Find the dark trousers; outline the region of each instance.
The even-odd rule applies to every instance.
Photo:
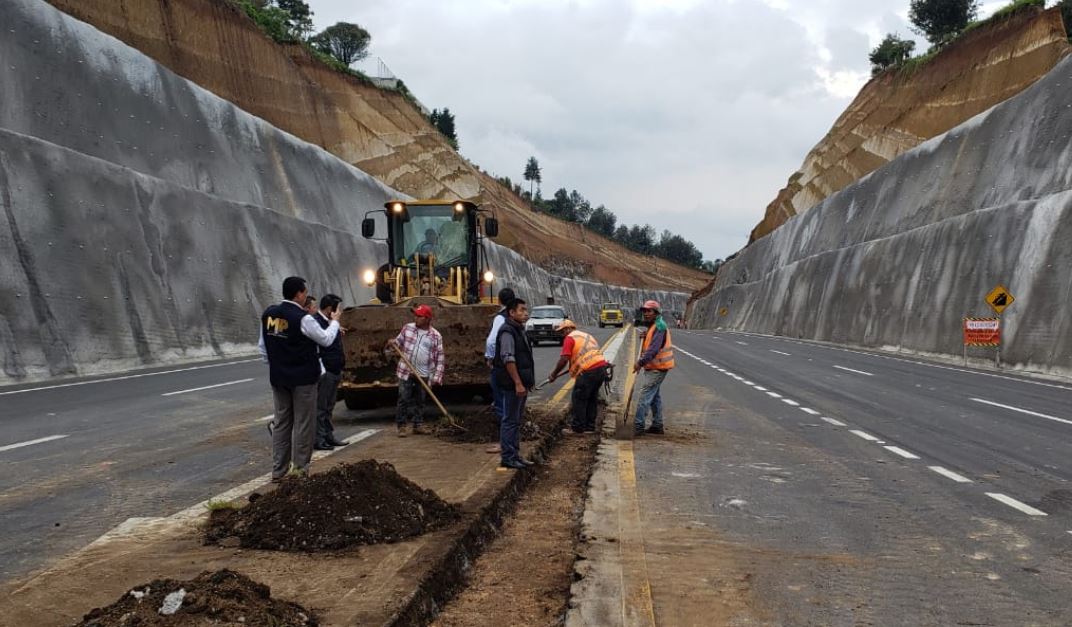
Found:
[[[607,379],[607,367],[603,366],[589,371],[583,372],[576,378],[571,397],[573,418],[570,426],[574,432],[594,431],[598,408],[598,401],[600,388]]]
[[[427,394],[424,388],[416,377],[411,375],[408,379],[401,381],[399,387],[396,422],[399,426],[411,421],[414,426],[421,425],[424,412]]]
[[[321,376],[318,383],[317,410],[316,442],[323,445],[334,439],[334,426],[332,420],[333,410],[337,401],[337,388],[342,375],[326,371]]]
[[[503,464],[521,462],[520,447],[520,427],[528,396],[519,397],[513,390],[506,390],[504,394],[505,400],[505,413],[500,425],[500,436],[501,458]]]
[[[500,375],[501,369],[493,368],[490,375],[490,385],[492,393],[493,409],[498,420],[501,421],[505,413],[505,397],[508,391],[503,389],[496,380]]]

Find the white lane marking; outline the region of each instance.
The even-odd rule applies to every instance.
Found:
[[[850,430],[850,434],[851,433],[865,440],[873,442],[877,442],[879,439],[867,433],[860,430]]]
[[[257,419],[256,421],[258,422],[262,422],[271,420],[274,418],[274,414],[271,414]]]
[[[748,344],[748,343],[740,341],[736,341],[736,343],[740,345],[747,346]]]
[[[768,391],[767,388],[757,385],[756,384],[755,389],[758,391],[766,392]]]
[[[806,343],[797,341],[790,341],[780,336],[734,331],[724,331],[728,333],[734,333],[750,337],[758,337],[789,342],[803,346],[810,346],[859,355],[884,359],[920,366],[982,376],[1039,386],[1072,391],[1072,387],[1065,385],[1003,375],[980,371],[948,366],[916,360],[897,357],[885,354],[868,352],[830,345],[817,341],[811,340]]]
[[[820,412],[817,411],[813,409],[805,407],[801,407],[800,410],[811,415],[819,415]]]
[[[987,496],[1031,516],[1047,516],[1047,513],[1030,506],[1015,499],[1000,493],[989,493],[988,491]]]
[[[821,417],[821,421],[822,420],[832,425],[842,427],[848,426],[842,422],[832,418],[826,417]]]
[[[791,354],[786,352],[781,351],[772,349],[769,349],[769,353],[770,352],[786,356],[791,356]]]
[[[0,452],[11,450],[33,445],[70,437],[67,435],[54,435],[27,441],[21,442],[3,446],[0,446]]]
[[[902,448],[896,446],[888,445],[883,447],[884,448],[906,459],[918,459],[920,457]]]
[[[929,466],[929,469],[936,473],[954,481],[958,483],[971,483],[971,480],[959,474],[940,466]]]
[[[216,388],[226,386],[250,382],[254,380],[253,378],[242,379],[228,382],[205,386],[189,389],[170,392],[161,394],[161,396],[170,396]]]
[[[866,376],[875,376],[871,373],[867,372],[853,369],[837,365],[834,365],[833,367],[841,370],[858,374]]]
[[[791,406],[798,407],[800,406],[800,404],[794,400],[786,398],[783,398],[782,401],[787,404]]]
[[[1022,413],[1029,415],[1067,424],[1072,424],[1072,420],[1065,419],[1024,409],[1012,406],[994,402],[978,398],[971,398],[971,400],[977,402]]]
[[[743,380],[743,384],[744,383],[747,385],[752,386],[757,385],[753,382],[748,380]]]
[[[773,398],[782,398],[782,395],[779,394],[774,392],[768,391],[767,390],[767,395],[772,397]]]
[[[85,381],[45,386],[12,391],[0,392],[0,396],[11,395],[46,390],[110,382],[169,374],[248,363],[261,360],[257,359],[247,359],[238,361],[185,368],[149,373],[137,374]]]

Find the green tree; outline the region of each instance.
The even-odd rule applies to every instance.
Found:
[[[901,39],[892,33],[887,35],[877,47],[870,52],[869,59],[872,65],[872,76],[876,76],[887,69],[901,64],[911,56],[915,46],[915,41]]]
[[[434,109],[428,118],[430,122],[448,141],[455,150],[459,149],[455,126],[455,118],[448,108],[445,108],[441,111]]]
[[[706,260],[701,263],[700,269],[704,271],[712,274],[716,274],[723,263],[724,263],[722,259],[718,259],[714,260]]]
[[[615,231],[617,219],[616,215],[601,204],[593,210],[589,216],[587,222],[588,228],[595,232],[608,237],[613,237]]]
[[[658,243],[654,245],[653,254],[684,266],[698,268],[703,263],[702,254],[693,243],[680,236],[664,230],[661,235]]]
[[[246,0],[241,3],[242,8],[250,18],[252,18],[259,28],[277,42],[293,42],[297,40],[290,34],[289,25],[290,14],[279,8],[263,2],[257,3]]]
[[[312,12],[308,3],[303,0],[275,0],[275,5],[280,9],[286,12],[289,16],[287,21],[290,34],[297,39],[304,39],[307,34],[313,31]]]
[[[626,242],[626,246],[632,250],[644,254],[653,254],[655,247],[655,229],[650,225],[634,225],[628,228],[628,236]]]
[[[335,58],[346,66],[363,59],[367,56],[371,37],[367,30],[356,24],[343,22],[339,22],[322,31],[312,38],[311,42],[318,50]]]
[[[629,233],[629,227],[623,224],[617,226],[614,232],[613,239],[622,245],[628,247]]]
[[[977,16],[979,0],[911,0],[910,4],[909,19],[915,26],[915,31],[926,38],[931,43],[937,45],[943,43],[963,30]]]
[[[542,181],[541,169],[537,160],[534,156],[531,156],[526,164],[524,172],[524,180],[529,181],[530,185],[529,196],[533,197],[533,183],[539,185]]]

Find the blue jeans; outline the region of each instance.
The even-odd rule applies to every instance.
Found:
[[[652,416],[651,426],[655,428],[663,428],[662,402],[660,391],[660,387],[668,372],[657,370],[643,370],[639,377],[640,391],[634,425],[636,430],[643,430],[645,426],[645,420],[650,409]]]
[[[492,392],[492,403],[495,414],[500,422],[505,414],[506,408],[506,391],[501,388],[496,381],[497,375],[502,370],[498,369],[492,369],[490,376],[490,384]]]
[[[500,425],[500,436],[501,460],[503,464],[520,462],[520,424],[526,405],[528,396],[520,397],[512,390],[504,391],[506,411]]]

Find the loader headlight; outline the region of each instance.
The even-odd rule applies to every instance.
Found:
[[[456,202],[453,206],[454,211],[458,213],[462,213],[465,209],[465,205],[464,204],[460,202]]]
[[[401,203],[394,203],[392,206],[392,211],[397,214],[401,214],[402,213],[404,209],[404,205]]]
[[[483,278],[484,282],[489,284],[494,282],[494,274],[489,270],[484,273]]]
[[[363,276],[364,281],[366,285],[371,286],[375,284],[376,275],[373,270],[369,269],[369,270],[364,271]]]

